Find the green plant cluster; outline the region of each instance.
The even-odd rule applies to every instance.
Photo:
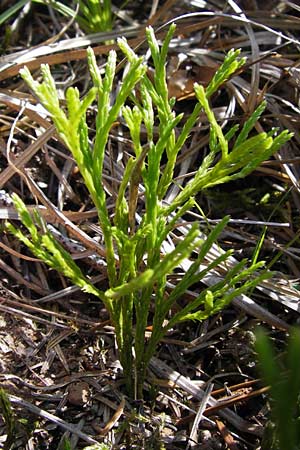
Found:
[[[112,30],[113,18],[111,0],[78,0],[78,11],[73,10],[71,7],[59,1],[53,0],[32,0],[32,2],[50,6],[53,8],[64,16],[77,19],[75,20],[85,33],[106,32]],[[19,10],[31,1],[31,0],[20,0],[0,14],[0,25],[3,24]]]
[[[231,50],[206,89],[195,83],[196,104],[191,114],[186,118],[174,111],[175,99],[169,98],[166,77],[167,51],[176,26],[172,24],[162,44],[158,42],[151,27],[145,31],[154,67],[154,79],[148,78],[146,61],[129,47],[125,39],[119,39],[118,44],[128,62],[119,91],[112,102],[117,57],[114,51],[109,52],[104,74],[99,70],[93,51],[88,49],[88,63],[93,85],[84,98],[80,99],[79,91],[71,86],[66,92],[66,111],[61,107],[55,85],[48,66],[41,66],[43,82],[35,81],[26,67],[20,74],[50,114],[59,134],[72,154],[96,208],[106,247],[106,260],[109,289],[102,291],[91,283],[72,259],[70,255],[55,239],[37,214],[31,215],[18,195],[12,196],[27,233],[7,223],[8,230],[16,236],[40,259],[63,274],[84,290],[102,300],[109,312],[115,330],[119,353],[129,395],[141,399],[147,365],[164,335],[178,323],[187,320],[203,320],[225,307],[235,296],[252,289],[270,274],[258,270],[263,266],[262,262],[248,264],[245,259],[228,271],[224,278],[209,288],[203,289],[198,296],[170,317],[169,311],[190,287],[202,280],[207,274],[230,257],[232,251],[222,252],[215,260],[204,264],[205,257],[228,222],[227,216],[204,238],[200,235],[199,224],[195,222],[187,230],[185,235],[169,253],[162,252],[164,243],[181,219],[194,205],[196,195],[203,190],[247,175],[280,148],[292,135],[287,131],[252,134],[253,127],[266,106],[264,101],[240,129],[236,124],[224,135],[210,106],[209,99],[244,63],[244,59],[240,59],[238,50]],[[107,196],[102,183],[104,157],[111,127],[121,115],[124,119],[132,140],[132,155],[127,162],[117,197],[112,220],[107,207]],[[204,110],[209,122],[209,151],[194,176],[182,189],[170,204],[165,202],[166,195],[173,183],[174,169],[178,155]],[[97,98],[96,134],[91,146],[89,138],[86,111]],[[189,258],[189,267],[171,292],[167,288],[168,276]],[[135,219],[140,185],[144,190],[144,212],[138,225]],[[141,140],[141,127],[146,130],[147,142]],[[152,324],[151,338],[146,339],[146,328]],[[132,95],[138,85],[139,96]],[[162,160],[167,162],[162,170]],[[158,138],[154,130],[158,126]]]

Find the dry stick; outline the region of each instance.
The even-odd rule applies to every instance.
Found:
[[[209,417],[211,415],[215,415],[220,412],[221,409],[227,408],[233,406],[237,403],[241,403],[246,401],[254,397],[260,396],[264,394],[270,390],[270,386],[267,386],[256,390],[249,393],[238,395],[234,395],[226,399],[222,400],[218,400],[218,403],[214,406],[207,407],[205,410],[205,418],[208,422],[210,420]],[[192,413],[176,421],[178,425],[182,425],[190,422],[193,418],[196,413],[194,410]],[[214,394],[214,392],[211,393]]]
[[[198,387],[190,380],[168,366],[162,361],[155,357],[152,357],[149,364],[150,369],[154,371],[158,376],[170,380],[178,385],[183,390],[197,399],[202,400],[204,395],[204,391]],[[252,424],[239,417],[237,414],[227,408],[219,411],[219,415],[224,418],[238,429],[245,432],[253,434],[258,436],[262,436],[263,432],[263,427],[255,424]],[[219,402],[210,396],[207,403],[211,406],[217,406]]]
[[[20,259],[23,259],[32,262],[39,262],[41,261],[37,258],[30,257],[26,255],[24,255],[16,251],[0,241],[0,248],[4,249],[7,253],[9,253],[16,257]]]
[[[98,444],[99,442],[94,439],[81,431],[73,425],[46,411],[16,396],[8,394],[10,402],[14,403],[22,407],[27,409],[31,412],[41,417],[54,423],[64,429],[78,436],[83,440],[88,443],[93,444]]]
[[[208,415],[213,414],[217,412],[222,408],[226,408],[231,406],[237,403],[248,400],[251,398],[261,395],[269,391],[271,387],[267,386],[251,392],[235,396],[233,396],[227,399],[223,400],[219,400],[219,404],[215,406],[208,407],[205,411],[205,414]]]
[[[213,388],[213,384],[211,382],[207,387],[204,393],[203,399],[202,399],[193,423],[192,429],[190,433],[189,440],[189,442],[187,446],[187,450],[188,450],[190,446],[191,448],[195,448],[195,444],[199,443],[198,442],[198,431],[199,425],[203,417],[203,414],[206,408],[211,393]]]

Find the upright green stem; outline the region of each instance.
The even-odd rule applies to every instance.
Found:
[[[111,226],[109,218],[107,212],[106,205],[102,208],[98,208],[98,214],[99,220],[102,230],[105,244],[106,252],[107,271],[109,280],[110,286],[116,286],[117,282],[116,267],[116,261],[113,243],[113,237],[111,231]],[[97,199],[95,203],[97,206]]]
[[[147,323],[151,298],[153,290],[152,284],[148,287],[143,289],[141,296],[139,298],[139,294],[136,294],[135,298],[135,302],[136,316],[138,319],[136,323],[135,336],[135,372],[137,391],[137,398],[139,399],[143,398],[143,385],[145,377],[145,372],[146,368],[144,359],[145,345],[145,331],[147,327]]]

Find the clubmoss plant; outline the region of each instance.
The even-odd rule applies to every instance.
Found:
[[[118,44],[128,61],[128,67],[119,91],[111,103],[116,64],[116,52],[110,51],[104,75],[100,73],[92,50],[88,49],[88,65],[94,85],[82,100],[76,87],[66,90],[66,110],[61,109],[54,81],[48,66],[41,66],[43,83],[35,81],[26,67],[20,74],[50,114],[58,132],[73,156],[97,210],[106,248],[106,260],[109,289],[102,291],[92,284],[79,268],[65,249],[55,239],[37,214],[31,215],[18,195],[13,195],[14,202],[28,234],[8,223],[7,228],[24,243],[39,258],[63,274],[87,292],[96,296],[105,304],[113,323],[128,393],[136,398],[141,398],[147,365],[163,336],[178,323],[188,320],[203,320],[225,307],[235,296],[255,287],[263,279],[270,275],[260,270],[263,262],[248,265],[246,260],[241,261],[217,284],[201,291],[198,296],[173,315],[169,315],[170,310],[189,288],[230,257],[231,251],[223,253],[213,261],[204,264],[205,257],[228,222],[227,216],[204,238],[200,234],[199,226],[196,222],[189,227],[185,235],[169,253],[163,251],[165,241],[184,215],[194,204],[194,197],[201,191],[215,185],[246,176],[290,138],[291,134],[286,131],[276,135],[276,130],[248,137],[265,107],[264,101],[240,129],[236,124],[224,135],[209,104],[209,99],[233,73],[244,64],[244,59],[239,59],[239,50],[231,50],[206,89],[196,83],[195,91],[198,101],[189,117],[185,121],[183,114],[177,114],[174,110],[175,99],[169,99],[166,78],[167,51],[175,29],[173,24],[160,47],[151,27],[147,29],[146,35],[154,67],[154,77],[151,81],[147,74],[147,66],[143,58],[137,56],[124,39],[119,39]],[[113,220],[107,210],[107,196],[102,183],[103,164],[109,132],[120,114],[125,121],[132,139],[132,155],[127,162],[117,196]],[[195,174],[169,205],[163,200],[172,184],[177,156],[192,131],[201,111],[206,113],[210,125],[209,152]],[[96,122],[96,133],[92,147],[89,142],[86,111],[96,98],[98,103]],[[171,291],[167,287],[168,276],[183,263],[188,261],[189,268]],[[137,224],[136,217],[138,190],[142,184],[144,191],[144,207],[141,220]],[[152,325],[151,337],[146,341],[145,334],[148,325]],[[146,130],[147,142],[141,141],[141,126]],[[135,97],[132,92],[138,84],[139,96]],[[158,127],[158,138],[155,138],[154,125]],[[177,133],[179,122],[183,123],[181,131]],[[162,170],[162,159],[167,162]]]

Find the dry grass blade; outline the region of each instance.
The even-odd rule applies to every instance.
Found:
[[[66,329],[70,331],[70,327],[67,327],[66,325],[59,323],[52,322],[42,318],[38,317],[35,316],[20,310],[8,306],[0,304],[0,310],[13,316],[25,318],[33,320],[46,325],[50,327],[51,328],[59,328]]]
[[[13,395],[9,395],[9,399],[12,404],[16,404],[22,408],[26,409],[32,413],[50,421],[60,427],[78,436],[85,442],[92,444],[97,444],[97,441],[85,433],[81,431],[75,426],[46,411],[26,401],[19,397]]]
[[[187,449],[191,448],[195,448],[199,441],[198,440],[198,431],[199,425],[202,419],[203,415],[204,412],[208,403],[210,395],[213,389],[213,384],[208,384],[204,393],[204,394],[203,398],[200,404],[194,420],[189,438],[189,443],[187,447]]]
[[[4,187],[5,185],[17,171],[23,169],[24,167],[49,139],[51,139],[55,131],[54,126],[51,126],[29,146],[26,150],[14,163],[14,165],[9,165],[6,169],[1,172],[0,177],[0,188]]]

